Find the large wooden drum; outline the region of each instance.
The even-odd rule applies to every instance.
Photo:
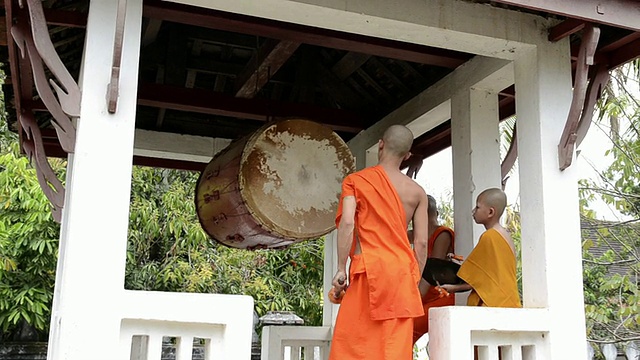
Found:
[[[215,240],[231,247],[251,249],[284,247],[298,241],[314,239],[326,234],[335,228],[335,217],[343,178],[355,170],[355,161],[348,147],[340,137],[326,126],[308,120],[286,120],[267,124],[252,134],[231,144],[224,150],[213,158],[201,174],[197,184],[195,198],[197,213],[203,229]]]

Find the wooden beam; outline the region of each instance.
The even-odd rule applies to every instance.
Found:
[[[618,67],[628,62],[640,57],[640,39],[638,39],[613,51],[606,53],[608,57],[608,68],[611,69]]]
[[[236,96],[244,98],[253,98],[279,69],[283,66],[298,48],[301,44],[296,42],[271,40],[269,39],[258,49],[247,65],[242,73],[237,77],[235,86],[236,90]]]
[[[8,41],[8,35],[7,30],[6,17],[1,15],[0,20],[0,46],[7,46],[9,42]]]
[[[472,55],[461,52],[435,48],[426,46],[330,30],[273,20],[178,4],[165,1],[151,0],[145,1],[143,13],[145,17],[209,28],[296,42],[344,50],[414,62],[451,68],[455,68],[470,59]]]
[[[597,50],[594,58],[595,64],[599,64],[603,63],[607,64],[609,70],[613,69],[637,58],[640,56],[640,32],[633,32],[604,46]],[[575,73],[575,62],[578,57],[578,53],[580,48],[579,43],[576,43],[571,45],[572,66]]]
[[[85,28],[87,24],[87,18],[88,14],[84,12],[69,10],[50,9],[46,8],[48,9],[44,9],[45,18],[48,25],[53,25],[65,27]]]
[[[243,66],[229,62],[217,61],[208,59],[201,57],[189,57],[186,64],[187,70],[193,70],[195,71],[213,74],[231,76],[236,77],[244,68]]]
[[[162,20],[154,19],[149,19],[147,23],[143,33],[141,42],[143,48],[154,42],[156,39],[162,24]]]
[[[602,47],[597,51],[601,52],[611,52],[631,43],[636,40],[640,39],[640,32],[633,32],[617,40],[613,41],[606,45]]]
[[[565,37],[575,33],[585,28],[585,21],[576,19],[568,19],[550,29],[548,37],[548,41],[555,42]]]
[[[325,124],[335,130],[351,133],[356,133],[363,129],[364,121],[358,113],[338,109],[326,108],[305,104],[281,102],[264,99],[245,99],[200,89],[190,89],[167,85],[143,83],[139,85],[138,98],[139,105],[163,108],[174,110],[207,114],[225,116],[242,119],[266,121],[268,117],[300,117]]]
[[[388,69],[386,65],[385,65],[380,61],[375,58],[371,59],[372,64],[374,64],[376,68],[380,69],[382,72],[397,89],[401,91],[401,96],[395,96],[399,99],[404,99],[413,92],[410,89]]]
[[[133,165],[182,170],[196,171],[200,172],[206,167],[207,163],[191,161],[151,157],[134,155],[132,160]],[[67,159],[68,154],[63,150],[56,138],[44,139],[44,149],[48,158],[58,158]]]
[[[630,29],[636,31],[640,31],[640,7],[637,0],[564,0],[560,1],[542,0],[493,0],[496,2],[539,11],[566,16],[572,18],[609,25],[617,27]]]
[[[317,74],[318,83],[321,88],[332,100],[342,108],[349,106],[353,106],[354,109],[364,109],[363,114],[366,118],[373,118],[374,109],[373,106],[360,97],[347,85],[338,79],[334,73],[326,68],[320,63],[316,63],[314,70]]]
[[[349,77],[349,76],[367,62],[371,57],[372,55],[353,52],[349,52],[344,56],[331,68],[331,72],[336,75],[338,79],[342,81]]]

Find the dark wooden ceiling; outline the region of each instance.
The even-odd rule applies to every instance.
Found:
[[[235,139],[253,131],[266,121],[278,118],[301,117],[327,124],[347,141],[360,131],[372,125],[473,57],[469,54],[249,17],[152,0],[145,0],[144,5],[138,100],[136,128],[163,132]],[[44,0],[43,4],[51,38],[60,57],[74,77],[78,78],[83,48],[88,0]],[[604,26],[599,57],[613,66],[638,56],[630,46],[640,38],[639,33]],[[413,151],[425,157],[450,146],[450,124],[446,123],[417,138]],[[21,99],[35,111],[45,137],[47,154],[51,156],[65,156],[50,128],[50,116],[33,90],[31,99]],[[5,64],[8,80],[4,86],[10,128],[17,130],[14,94],[14,75]],[[500,93],[500,117],[505,118],[515,114],[515,94],[512,86]],[[554,30],[558,37],[572,34],[572,40],[578,44],[580,35],[570,19]],[[0,61],[6,64],[17,61],[8,57],[6,29],[0,44]],[[26,20],[17,10],[6,22],[7,26]],[[159,166],[193,168],[193,164],[168,162]],[[17,0],[7,0],[5,4],[17,9]]]

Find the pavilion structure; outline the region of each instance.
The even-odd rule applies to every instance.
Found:
[[[406,124],[416,135],[413,151],[422,159],[452,145],[457,252],[467,256],[482,231],[468,215],[477,194],[487,187],[500,187],[517,156],[521,191],[523,309],[448,307],[431,310],[430,355],[437,360],[473,359],[473,346],[478,346],[480,359],[496,359],[501,348],[504,359],[587,359],[583,300],[581,253],[575,151],[589,127],[593,107],[610,70],[640,56],[640,3],[633,0],[396,0],[4,0],[5,31],[0,33],[7,81],[3,87],[8,106],[10,128],[20,134],[22,149],[32,160],[55,215],[62,225],[48,359],[80,360],[90,353],[97,359],[159,359],[162,336],[178,336],[180,358],[189,359],[194,338],[206,339],[208,359],[249,359],[254,301],[250,297],[215,294],[170,294],[124,290],[124,277],[132,164],[198,170],[229,143],[272,119],[298,117],[326,124],[347,141],[359,168],[375,164],[375,145],[389,124]],[[263,332],[263,359],[281,360],[285,347],[294,347],[293,359],[302,351],[308,360],[316,348],[325,359],[337,308],[325,300],[323,327],[266,327]],[[507,157],[500,158],[498,122],[516,114],[518,131]],[[335,270],[335,235],[326,236],[325,291]],[[69,166],[64,187],[48,167],[47,157],[67,157]],[[120,344],[117,356],[107,350],[107,344]],[[419,161],[413,161],[409,169],[419,169]]]

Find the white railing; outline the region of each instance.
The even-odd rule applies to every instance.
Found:
[[[431,309],[429,314],[430,322],[429,355],[431,359],[446,360],[459,360],[474,359],[474,348],[478,353],[478,360],[498,360],[501,353],[501,360],[529,360],[550,359],[549,352],[548,335],[550,322],[548,312],[544,309],[514,309],[456,306]]]
[[[176,360],[192,360],[193,339],[200,339],[204,345],[204,356],[205,360],[222,359],[236,360],[241,359],[250,359],[253,324],[253,300],[250,296],[153,292],[135,291],[126,291],[122,304],[123,311],[121,323],[119,355],[117,359],[144,360],[160,360],[162,352],[162,341],[164,337],[176,338]]]
[[[640,342],[636,341],[633,341],[628,343],[621,346],[623,350],[624,356],[622,357],[618,357],[618,348],[613,344],[604,344],[599,347],[606,360],[614,360],[623,358],[627,360],[640,360]],[[593,360],[595,357],[595,351],[594,347],[599,345],[593,345],[588,343],[587,346],[588,352],[588,356],[587,360]]]
[[[328,360],[331,336],[331,327],[289,326],[265,326],[262,330],[262,337],[261,360]]]

